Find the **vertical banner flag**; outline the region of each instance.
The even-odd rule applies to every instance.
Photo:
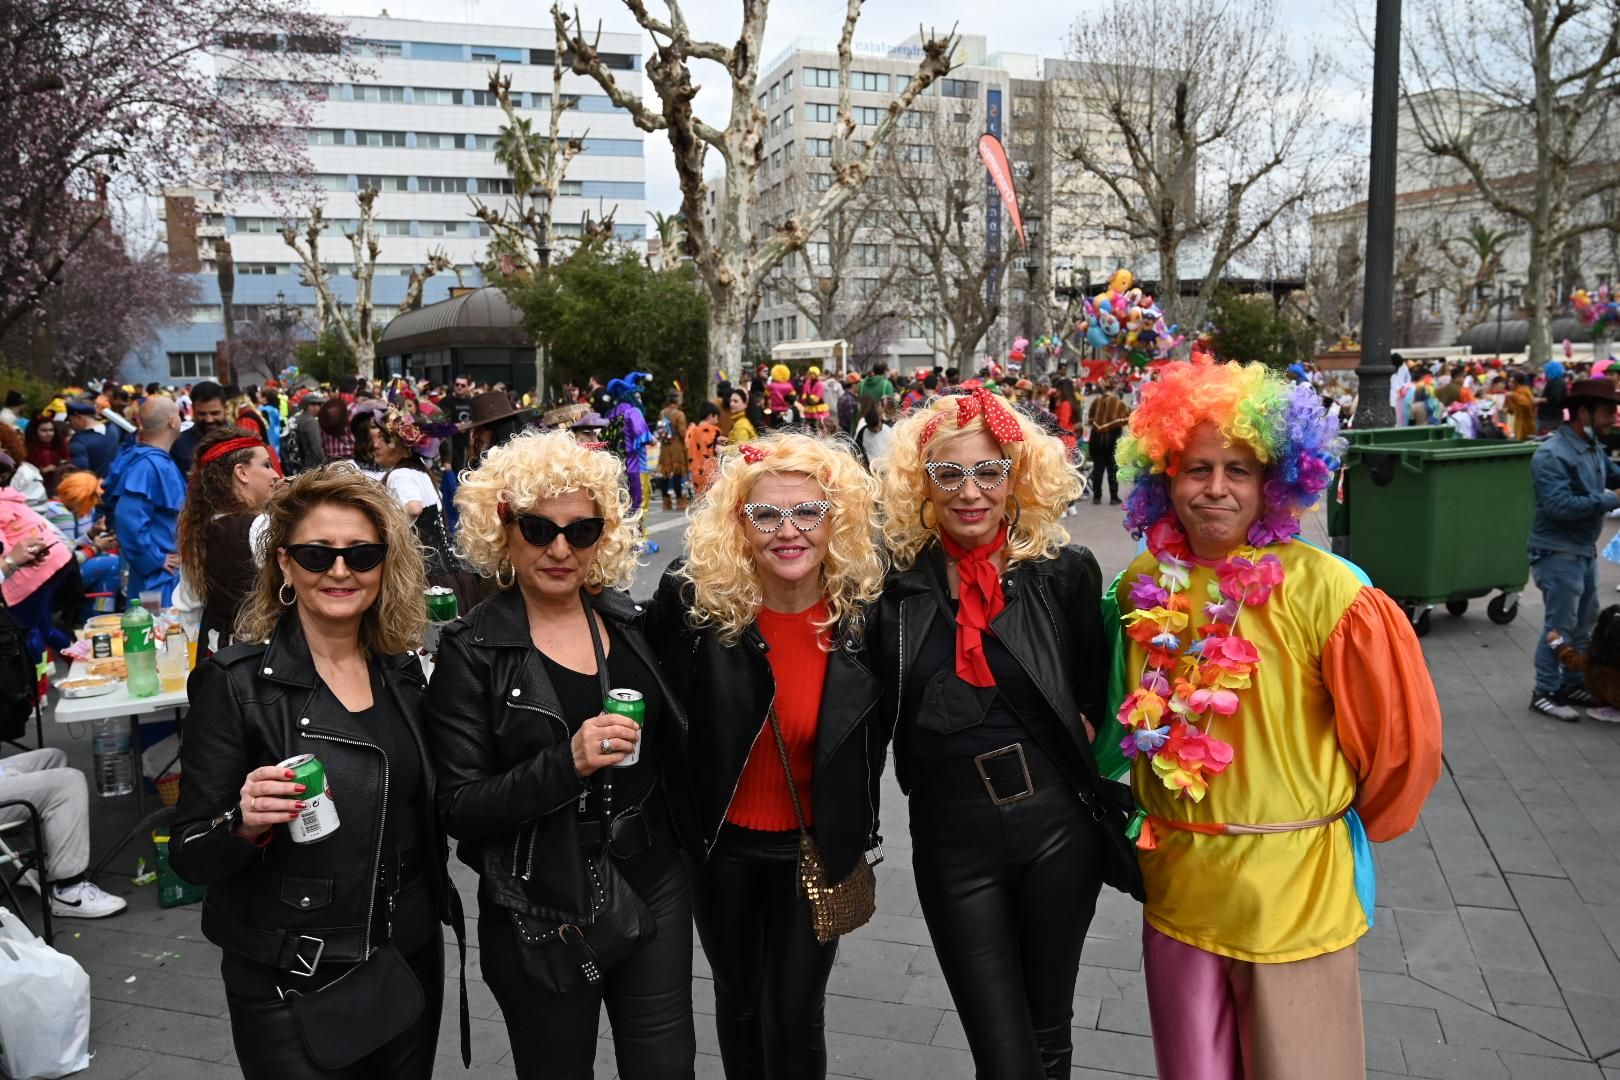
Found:
[[[994,134],[988,133],[981,136],[978,145],[980,155],[1018,234],[1023,247],[1027,249],[1028,245],[1019,209],[1012,171],[1002,141]]]

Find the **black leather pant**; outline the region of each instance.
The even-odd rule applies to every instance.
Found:
[[[1102,852],[1095,824],[1067,785],[1045,785],[1030,798],[998,808],[983,794],[968,799],[911,798],[909,806],[915,876],[920,903],[941,968],[962,1021],[979,1080],[1066,1080],[1070,1076],[1072,1001],[1082,947],[1101,885]],[[970,759],[949,764],[972,769]]]
[[[828,1072],[824,1017],[825,990],[836,955],[837,943],[819,944],[812,928],[809,903],[797,894],[798,832],[765,833],[726,825],[706,863],[690,862],[697,929],[713,975],[717,1034],[726,1080],[821,1080]]]
[[[432,1080],[444,989],[443,946],[436,936],[431,944],[406,957],[421,984],[425,1000],[422,1015],[409,1029],[382,1047],[342,1071],[322,1069],[308,1058],[289,1007],[278,998],[246,997],[227,991],[227,999],[235,1049],[244,1080]]]
[[[670,854],[669,870],[648,887],[636,889],[657,923],[656,935],[607,972],[598,988],[560,994],[545,992],[528,980],[521,967],[521,949],[507,915],[501,909],[481,900],[478,933],[482,974],[502,1010],[512,1048],[516,1074],[523,1080],[591,1080],[596,1056],[600,1012],[605,1003],[611,1023],[619,1077],[623,1080],[693,1080],[696,1050],[692,1013],[692,912],[686,880],[678,858]]]

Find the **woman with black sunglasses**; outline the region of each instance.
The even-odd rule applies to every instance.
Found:
[[[221,966],[239,1066],[248,1078],[431,1077],[434,1067],[444,981],[441,921],[460,927],[460,908],[447,874],[447,845],[434,814],[434,778],[420,724],[426,683],[415,650],[425,634],[424,567],[405,515],[387,491],[344,462],[307,472],[269,498],[264,560],[235,627],[239,642],[198,665],[188,685],[194,721],[186,727],[181,760],[186,774],[171,847],[174,869],[189,881],[209,886],[201,923],[205,935],[225,951]],[[311,754],[324,770],[324,783],[293,769]]]
[[[503,1010],[519,1077],[586,1080],[592,1076],[601,1007],[611,1019],[619,1075],[627,1080],[690,1080],[696,1067],[691,995],[691,909],[674,828],[681,805],[667,796],[662,776],[681,776],[685,720],[636,624],[642,610],[622,590],[634,576],[636,535],[617,458],[579,445],[565,432],[526,432],[487,452],[457,490],[460,544],[470,565],[494,579],[500,590],[443,632],[429,704],[443,818],[463,861],[479,872],[479,938],[483,976]],[[641,723],[606,709],[608,691],[640,701]]]
[[[815,1080],[827,1074],[823,1002],[837,942],[821,943],[796,879],[802,830],[819,844],[828,881],[844,881],[877,846],[877,789],[885,731],[876,710],[881,688],[861,657],[863,620],[882,583],[883,563],[873,534],[876,484],[843,441],[781,432],[724,452],[714,484],[692,512],[685,562],[664,575],[648,619],[655,646],[682,699],[704,709],[691,726],[687,759],[699,827],[687,846],[699,934],[713,974],[718,1041],[727,1080]]]

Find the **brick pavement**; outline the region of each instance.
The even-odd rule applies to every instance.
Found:
[[[1497,628],[1478,610],[1458,620],[1438,611],[1424,645],[1446,714],[1446,769],[1416,830],[1377,849],[1380,875],[1378,920],[1360,949],[1370,1075],[1515,1080],[1620,1080],[1620,805],[1607,772],[1620,772],[1620,726],[1555,724],[1526,711],[1541,602],[1532,589],[1517,623]],[[237,1077],[214,947],[200,937],[197,909],[161,910],[152,889],[129,886],[132,852],[116,862],[101,883],[132,900],[128,914],[98,923],[62,922],[59,943],[93,975],[94,1080]],[[889,858],[880,868],[879,916],[842,946],[827,1008],[833,1074],[874,1080],[949,1080],[972,1077],[971,1060],[915,899],[904,803],[890,784],[883,812]],[[1075,996],[1076,1080],[1154,1075],[1139,960],[1139,916],[1129,899],[1105,890],[1087,945]],[[472,962],[474,1077],[513,1077],[501,1017]],[[1108,509],[1085,508],[1072,527],[1111,574],[1133,551]],[[711,1022],[712,993],[701,951],[695,957],[700,1077],[721,1077]],[[133,819],[129,799],[94,804],[97,853]],[[464,1076],[454,1047],[454,983],[448,983],[440,1076]],[[52,729],[48,741],[67,747],[77,765],[89,767],[88,733]],[[611,1043],[600,1040],[598,1077],[614,1076]],[[1620,578],[1620,567],[1602,566],[1606,600]],[[679,529],[660,530],[665,562]],[[635,591],[650,592],[657,566],[648,567]],[[470,898],[471,874],[458,866],[456,878]]]

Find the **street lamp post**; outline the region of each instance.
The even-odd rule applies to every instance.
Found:
[[[266,305],[265,318],[269,325],[277,331],[281,346],[281,354],[284,366],[290,366],[292,361],[291,330],[299,320],[299,313],[297,308],[287,304],[284,291],[278,291],[275,305]],[[269,375],[274,376],[273,370]]]
[[[540,219],[540,234],[537,252],[539,267],[543,273],[549,271],[552,238],[551,221],[551,196],[545,189],[536,187],[530,194]],[[548,359],[548,349],[544,335],[550,328],[542,328],[542,334],[537,342],[535,396],[535,404],[543,409],[546,403],[546,370]]]
[[[1393,411],[1389,397],[1393,320],[1395,183],[1399,81],[1401,0],[1377,0],[1375,20],[1371,140],[1362,351],[1358,374],[1357,427],[1381,427],[1393,424]]]

